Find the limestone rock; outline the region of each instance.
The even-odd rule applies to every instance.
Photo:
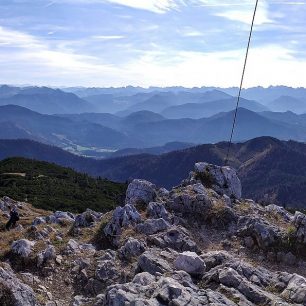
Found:
[[[297,230],[296,235],[298,242],[305,244],[306,244],[306,215],[300,212],[296,212],[294,216],[294,218],[293,222]]]
[[[130,237],[120,249],[119,252],[122,258],[129,259],[133,257],[138,256],[144,252],[146,248],[146,243],[142,241],[140,241],[132,237]]]
[[[103,215],[103,214],[96,212],[90,209],[87,209],[86,211],[81,214],[77,215],[75,219],[74,226],[75,227],[89,227],[93,225],[95,223],[101,220],[101,218]]]
[[[160,218],[161,219],[149,219],[144,222],[145,223],[138,224],[136,228],[137,230],[138,231],[147,235],[151,235],[161,231],[163,231],[169,228],[170,228],[170,224],[166,221],[164,219]]]
[[[169,221],[170,215],[166,209],[163,203],[154,202],[150,202],[147,208],[147,215],[151,218],[157,219],[162,218],[166,220],[167,221]]]
[[[243,237],[252,237],[257,243],[259,247],[264,249],[273,246],[277,241],[281,239],[281,234],[279,230],[270,224],[259,218],[255,218],[244,216],[239,218],[238,223],[238,234]]]
[[[163,273],[171,271],[171,268],[169,264],[165,259],[161,257],[160,252],[157,252],[159,251],[153,249],[149,249],[140,256],[138,260],[138,266],[139,270],[144,272],[148,272],[153,275],[157,273]],[[170,258],[170,254],[166,254],[169,255]]]
[[[187,251],[180,254],[179,255],[176,259],[174,263],[175,268],[178,270],[182,270],[194,276],[200,276],[204,274],[206,267],[205,262],[194,252]]]
[[[177,251],[183,252],[184,251],[189,251],[198,252],[199,250],[197,244],[191,239],[187,230],[179,226],[174,226],[170,228],[166,231],[166,232],[158,234],[150,238],[149,239],[150,242],[161,248],[171,248]]]
[[[211,290],[205,290],[199,289],[193,285],[184,284],[178,280],[179,278],[175,273],[168,277],[160,276],[162,277],[151,278],[146,274],[142,273],[142,275],[136,275],[132,282],[125,284],[116,284],[107,288],[104,300],[104,305],[108,306],[115,305],[119,306],[130,305],[145,305],[149,306],[172,305],[187,305],[191,306],[212,305],[234,306],[235,304],[219,293]]]
[[[209,164],[204,162],[200,162],[195,164],[194,174],[195,178],[200,180],[205,186],[211,188],[221,195],[225,194],[230,197],[238,199],[242,198],[241,197],[241,183],[237,175],[235,170],[229,167],[222,167],[214,165]]]
[[[35,245],[35,242],[27,240],[28,239],[19,239],[21,240],[14,241],[11,246],[11,251],[15,254],[20,256],[24,258],[28,257],[31,254],[33,246]]]
[[[38,306],[34,292],[31,288],[20,281],[13,273],[6,270],[0,267],[0,305],[21,306]]]
[[[104,232],[106,236],[113,240],[115,244],[117,239],[121,234],[122,230],[122,228],[126,228],[129,226],[134,226],[141,221],[141,217],[139,213],[134,206],[130,204],[127,204],[123,207],[117,207],[113,213],[112,218],[109,222],[104,229]]]
[[[149,204],[149,202],[151,202],[155,200],[156,196],[155,185],[145,180],[135,179],[129,184],[126,194],[126,204],[136,204],[140,203]]]

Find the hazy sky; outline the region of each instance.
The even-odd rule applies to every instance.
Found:
[[[238,86],[239,82],[251,19],[255,1],[243,0],[76,0],[0,0],[0,83],[64,86],[82,85],[87,86],[120,86],[124,85],[157,86],[183,85],[188,87],[208,85],[223,86]],[[294,86],[306,86],[306,0],[279,1],[273,0],[259,0],[259,7],[246,76],[245,86],[264,86],[280,84]]]

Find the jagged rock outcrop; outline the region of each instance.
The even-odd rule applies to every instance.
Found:
[[[238,221],[238,234],[243,237],[252,237],[259,247],[264,249],[274,245],[281,239],[281,231],[277,228],[273,226],[259,218],[254,218],[246,216],[244,217],[240,217]]]
[[[297,241],[301,243],[306,244],[306,215],[300,212],[296,212],[294,216],[294,220],[293,222],[297,230],[296,233]]]
[[[200,162],[195,164],[194,172],[191,172],[188,182],[193,183],[198,182],[196,181],[201,181],[206,188],[211,188],[221,195],[225,194],[230,197],[238,199],[242,198],[241,197],[241,183],[239,179],[235,170],[229,167],[222,167],[210,164],[204,162]]]
[[[11,246],[11,250],[14,254],[24,258],[28,257],[32,252],[35,244],[35,242],[27,240],[28,239],[19,239],[21,240],[14,241]]]
[[[138,256],[144,252],[145,252],[147,246],[146,243],[137,239],[132,238],[134,237],[129,237],[123,246],[119,249],[119,253],[122,258],[126,259],[130,259],[134,257]]]
[[[104,214],[100,213],[94,211],[90,209],[87,209],[86,211],[81,214],[80,214],[75,217],[74,226],[77,227],[89,227],[93,225],[95,223],[100,221],[103,215]]]
[[[174,265],[177,270],[182,270],[194,276],[203,276],[204,273],[206,268],[205,261],[204,263],[203,259],[194,252],[187,251],[180,254],[179,254],[175,260]]]
[[[169,228],[170,228],[170,224],[162,218],[158,218],[160,219],[149,219],[147,220],[143,223],[137,225],[136,227],[137,231],[147,235],[151,235],[165,230]]]
[[[109,223],[105,226],[104,231],[105,235],[110,238],[112,242],[116,244],[116,242],[120,235],[122,231],[122,228],[126,228],[130,226],[134,226],[141,221],[141,217],[139,213],[136,209],[132,204],[127,204],[123,207],[117,207],[113,213],[112,218]]]
[[[223,305],[234,306],[235,304],[224,296],[211,290],[197,290],[191,279],[184,274],[180,273],[167,277],[165,276],[153,276],[145,272],[135,276],[132,282],[125,284],[118,284],[108,287],[104,299],[104,305],[116,305],[120,306],[127,305],[150,305],[154,306],[161,305],[188,305],[192,306],[207,305]]]
[[[153,244],[161,248],[170,248],[179,251],[191,251],[195,252],[199,251],[199,249],[197,245],[190,237],[190,235],[187,230],[180,226],[174,226],[164,232],[148,238],[148,241]]]
[[[285,306],[290,305],[306,305],[306,263],[305,259],[306,233],[306,216],[299,212],[293,214],[273,204],[265,206],[241,198],[241,185],[234,170],[227,167],[220,167],[198,162],[189,177],[171,190],[156,189],[155,185],[143,180],[133,180],[127,190],[126,202],[113,211],[102,214],[89,210],[76,216],[66,212],[56,212],[51,215],[35,213],[32,218],[26,216],[19,231],[3,232],[6,241],[16,241],[1,254],[7,263],[0,264],[0,303],[9,297],[11,305],[83,306],[172,305],[252,306],[257,305]],[[23,213],[29,209],[23,202]],[[7,205],[0,202],[0,208]]]
[[[33,220],[32,225],[37,225],[45,223],[54,224],[60,224],[62,225],[71,224],[75,222],[75,217],[73,213],[67,212],[57,211],[53,213],[53,214],[46,217],[38,217]]]
[[[156,197],[156,189],[155,185],[145,180],[135,179],[129,184],[126,194],[126,204],[143,204],[141,203],[147,204],[150,202],[154,201]]]
[[[164,203],[152,202],[150,202],[147,209],[147,213],[148,217],[156,219],[162,218],[166,220],[167,221],[169,221],[170,217],[170,215],[168,211],[166,209]]]
[[[34,292],[31,287],[21,282],[18,278],[12,271],[6,270],[0,267],[0,304],[6,306],[10,305],[11,306],[38,306],[38,304]]]

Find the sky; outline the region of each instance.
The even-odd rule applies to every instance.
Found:
[[[114,87],[131,85],[136,86],[180,86],[191,87],[212,86],[227,87],[239,85],[255,0],[12,0],[0,0],[0,84],[21,84],[55,86],[79,86]],[[285,85],[295,87],[306,87],[306,0],[259,0],[253,36],[245,78],[244,87],[279,85]]]

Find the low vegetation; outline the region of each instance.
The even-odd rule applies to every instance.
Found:
[[[89,208],[98,211],[108,211],[119,204],[126,189],[126,184],[115,183],[105,179],[99,178],[96,179],[84,174],[76,172],[71,169],[58,166],[54,164],[21,158],[11,158],[0,161],[0,197],[4,196],[8,196],[20,201],[26,201],[30,203],[35,207],[50,210],[68,210],[74,212],[81,212]]]

